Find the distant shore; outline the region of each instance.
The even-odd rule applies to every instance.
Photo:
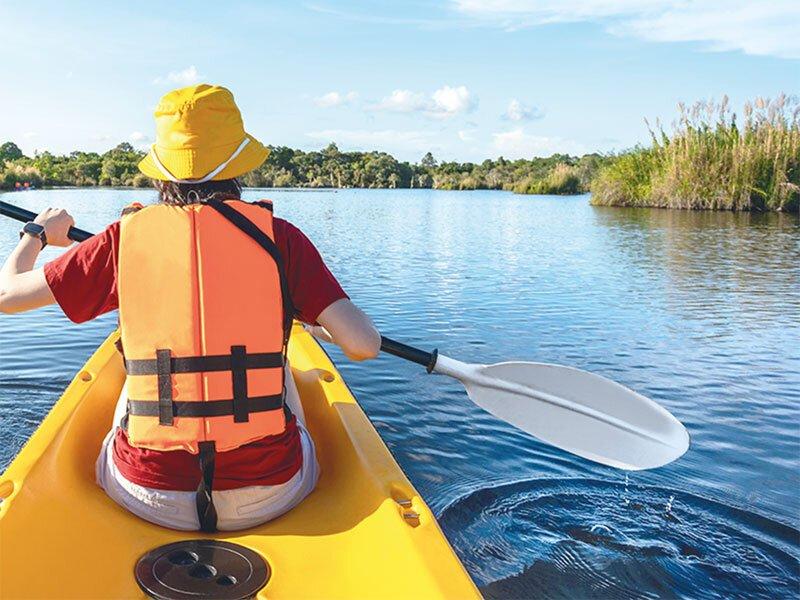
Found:
[[[557,154],[544,158],[510,160],[502,157],[477,163],[439,162],[429,152],[417,163],[402,162],[384,152],[341,152],[334,142],[321,151],[307,152],[286,147],[270,147],[271,153],[264,165],[240,178],[247,188],[330,188],[480,190],[505,190],[520,194],[573,195],[591,192],[593,205],[748,211],[799,211],[800,205],[800,107],[796,98],[781,96],[772,101],[760,99],[746,105],[741,126],[724,99],[720,104],[699,103],[690,108],[679,106],[680,117],[671,135],[659,126],[651,131],[653,144],[614,154],[588,154],[581,157]],[[145,153],[125,142],[102,154],[76,151],[64,156],[45,152],[27,158],[12,141],[0,145],[0,190],[52,187],[152,187],[152,182],[136,168]]]
[[[321,151],[306,152],[285,147],[270,147],[271,153],[264,165],[240,178],[246,187],[310,188],[427,189],[463,190],[486,189],[508,190],[519,193],[575,194],[588,192],[592,176],[608,158],[598,154],[577,157],[562,155],[526,160],[489,159],[479,165],[473,163],[439,162],[428,152],[419,163],[401,162],[385,152],[341,152],[334,142]],[[0,156],[5,162],[0,174],[0,189],[22,189],[26,187],[61,186],[91,187],[96,186],[151,187],[150,179],[138,171],[137,165],[145,153],[124,142],[105,153],[72,152],[68,155],[54,155],[48,152],[26,158],[13,143],[9,142],[0,147]]]

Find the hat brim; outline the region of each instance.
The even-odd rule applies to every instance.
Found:
[[[178,180],[193,180],[203,178],[228,159],[242,143],[240,141],[210,149],[172,149],[156,146],[152,147],[146,156],[139,162],[138,167],[141,172],[150,178],[165,181],[171,181],[158,167],[151,154],[155,151],[161,164]],[[260,166],[267,158],[270,151],[250,134],[245,135],[250,141],[243,149],[222,171],[212,178],[212,181],[231,179],[242,175]]]

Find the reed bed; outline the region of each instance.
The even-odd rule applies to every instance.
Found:
[[[679,104],[679,116],[669,135],[659,123],[649,128],[652,140],[651,147],[637,147],[619,155],[600,169],[591,184],[593,205],[643,206],[690,209],[753,210],[797,211],[800,207],[800,104],[797,97],[783,94],[774,99],[759,98],[745,104],[741,125],[730,108],[727,96],[720,102],[699,102],[690,107]]]

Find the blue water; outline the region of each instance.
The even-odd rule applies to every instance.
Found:
[[[488,597],[680,597],[684,598],[797,597],[800,593],[800,222],[794,215],[759,215],[590,207],[587,197],[518,197],[507,193],[371,190],[315,191],[248,191],[248,198],[273,197],[277,212],[302,228],[314,241],[350,295],[387,335],[468,361],[532,360],[570,365],[602,374],[657,400],[687,425],[694,444],[682,459],[662,469],[629,475],[582,460],[538,442],[471,405],[460,385],[389,356],[355,365],[333,351],[338,366],[403,468],[438,515],[443,528],[474,579]],[[115,325],[113,314],[81,326],[71,325],[54,306],[22,316],[0,316],[0,462],[7,465],[89,354]],[[53,205],[67,207],[84,229],[99,230],[133,200],[151,201],[153,192],[124,190],[49,190],[3,196],[35,210]],[[17,240],[18,224],[1,221],[0,252],[6,254]],[[45,259],[60,252],[48,247]]]

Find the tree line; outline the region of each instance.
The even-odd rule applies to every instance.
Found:
[[[439,162],[429,152],[417,163],[403,162],[384,152],[341,152],[334,142],[320,151],[304,151],[282,146],[271,146],[269,158],[258,168],[240,178],[246,187],[371,188],[427,188],[451,190],[500,189],[521,193],[576,194],[588,191],[593,174],[607,159],[598,153],[580,157],[558,154],[545,158],[510,160],[501,157],[478,164],[467,162]],[[64,156],[43,152],[27,158],[13,142],[7,142],[0,147],[0,189],[52,186],[116,186],[149,187],[152,182],[137,170],[137,164],[145,154],[125,142],[102,154],[76,151]]]

